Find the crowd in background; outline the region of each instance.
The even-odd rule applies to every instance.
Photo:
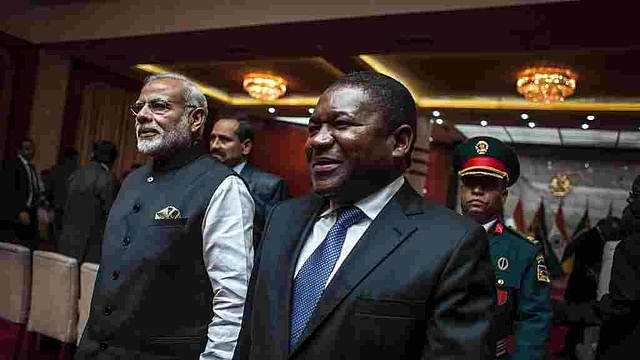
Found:
[[[496,358],[543,359],[551,323],[569,326],[561,355],[569,359],[620,358],[640,337],[638,298],[640,290],[634,279],[640,268],[636,243],[640,220],[640,178],[635,181],[622,217],[607,216],[592,227],[583,223],[566,242],[560,257],[538,214],[525,234],[517,231],[518,225],[503,223],[503,206],[509,187],[519,179],[519,158],[507,145],[488,137],[470,139],[458,147],[453,165],[462,179],[461,196],[462,218],[426,203],[403,181],[415,135],[415,105],[402,85],[381,75],[353,75],[326,90],[310,122],[306,152],[311,165],[314,194],[288,203],[287,184],[279,177],[259,170],[249,162],[255,135],[249,120],[240,117],[216,121],[209,135],[208,155],[199,142],[208,107],[187,79],[173,74],[148,79],[138,101],[130,108],[136,119],[138,149],[154,159],[148,164],[135,164],[117,178],[111,170],[119,151],[111,141],[99,140],[92,144],[89,164],[80,166],[76,149],[63,149],[58,166],[38,173],[32,163],[38,145],[26,138],[16,144],[17,156],[2,163],[0,222],[2,235],[35,250],[53,250],[82,262],[105,263],[88,327],[76,358],[87,359],[108,348],[106,326],[130,334],[108,319],[134,290],[110,284],[126,275],[155,297],[163,286],[180,278],[180,294],[194,292],[196,298],[159,300],[163,304],[179,304],[194,323],[178,330],[175,348],[157,345],[163,354],[198,354],[231,358],[238,337],[237,359],[259,358],[256,348],[269,349],[272,333],[262,327],[277,317],[277,303],[291,303],[291,333],[274,335],[286,338],[286,352],[312,352],[339,342],[345,348],[328,350],[336,358],[348,355],[398,351],[409,354],[470,354],[472,349],[496,355],[495,342],[488,348],[490,321],[481,314],[496,301],[504,332],[499,334]],[[356,245],[360,236],[385,234],[382,243],[400,235],[409,251],[398,245],[402,254],[380,262],[365,290],[371,299],[346,299],[347,306],[321,302],[324,293],[348,296],[330,280],[337,275],[336,283],[353,285],[347,275],[330,271],[344,266],[356,273],[363,271],[339,251],[344,244],[357,253],[383,255],[383,249]],[[388,321],[394,317],[419,321],[430,316],[419,305],[429,287],[436,287],[443,309],[427,324],[430,340],[406,332],[416,324]],[[322,319],[313,317],[314,307],[340,307],[335,311],[359,331],[361,338],[344,335],[344,323],[334,321],[323,330],[314,329]],[[285,262],[294,276],[290,298],[272,293],[270,280]],[[563,301],[551,301],[549,283],[555,276],[569,277]],[[124,336],[112,338],[113,346],[138,352],[153,351]],[[146,326],[153,314],[126,308],[129,317],[152,335],[157,331]],[[361,102],[383,114],[383,126],[362,116],[354,102]],[[448,264],[436,272],[427,262],[412,266],[414,251],[429,253],[435,263]],[[366,126],[366,131],[380,127],[389,132],[387,140],[376,142],[380,133],[350,133],[350,127]],[[455,297],[459,281],[478,292],[472,300]],[[153,219],[142,218],[147,205],[167,200],[166,207],[156,212]],[[416,238],[427,229],[446,240],[428,245]],[[266,260],[254,269],[255,283],[249,288],[249,276],[257,248]],[[160,309],[154,298],[135,292],[141,307]],[[117,255],[152,237],[154,242],[138,248],[132,259]],[[184,320],[168,315],[162,326],[170,332]],[[477,320],[472,331],[462,336],[466,325],[456,322],[464,316]],[[242,332],[240,326],[246,291],[253,294],[252,305],[245,309]],[[357,109],[350,123],[337,121],[351,106]],[[162,86],[168,88],[177,99],[157,100]],[[202,246],[174,245],[177,239],[197,239]],[[187,270],[177,268],[194,257],[205,259]],[[332,171],[346,163],[351,166],[335,180]],[[351,306],[370,318],[356,323]],[[325,241],[340,239],[338,250],[325,248]],[[138,277],[138,266],[155,275],[153,279]],[[298,263],[282,254],[293,251],[302,258]],[[180,115],[174,114],[172,104],[184,102]],[[365,348],[365,339],[381,342],[372,348]],[[391,273],[400,274],[393,281],[385,280]],[[563,270],[562,263],[570,260],[573,266]],[[296,245],[300,237],[309,238],[303,245]],[[237,266],[230,278],[226,267]],[[345,350],[348,342],[357,344],[350,350]],[[347,232],[354,225],[359,233]],[[191,205],[179,203],[188,197]],[[393,210],[382,210],[388,202]],[[318,330],[315,339],[308,332]]]

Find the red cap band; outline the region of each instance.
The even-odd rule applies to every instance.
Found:
[[[473,167],[489,167],[508,174],[508,170],[504,164],[495,158],[486,156],[480,156],[478,157],[473,157],[466,161],[461,168],[461,171],[468,168]]]

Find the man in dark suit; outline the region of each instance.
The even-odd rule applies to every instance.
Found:
[[[51,205],[51,209],[53,212],[52,230],[53,234],[54,244],[57,244],[61,232],[64,209],[67,197],[69,176],[78,168],[79,162],[79,156],[78,151],[73,148],[65,148],[62,153],[58,165],[51,170],[48,178],[45,182],[46,195],[47,199]]]
[[[272,207],[278,202],[288,198],[288,188],[286,182],[281,178],[273,174],[262,171],[248,163],[249,158],[252,150],[255,133],[248,119],[240,117],[236,119],[220,119],[215,123],[210,136],[210,153],[212,157],[230,167],[244,179],[254,200],[256,208],[256,227],[254,231],[254,246],[256,246],[261,234],[265,218]]]
[[[486,231],[479,225],[440,206],[424,200],[401,175],[409,166],[416,130],[416,107],[412,96],[404,86],[387,76],[372,72],[360,72],[341,78],[321,95],[308,125],[309,134],[305,148],[310,167],[313,194],[277,204],[269,215],[253,273],[241,331],[234,359],[489,359],[495,356],[491,334],[492,298],[496,290]]]
[[[17,143],[17,157],[4,163],[0,180],[2,184],[3,198],[3,203],[0,207],[0,227],[8,232],[6,236],[15,236],[21,244],[35,250],[39,244],[37,207],[46,204],[43,185],[32,161],[35,156],[35,144],[31,139],[25,138]]]
[[[110,169],[117,158],[118,152],[115,144],[109,141],[101,140],[92,144],[91,162],[75,171],[69,178],[68,196],[64,209],[62,232],[57,244],[57,251],[65,255],[78,259],[79,263],[86,262],[99,263],[103,234],[109,212],[118,192],[120,185],[119,181],[110,173]]]

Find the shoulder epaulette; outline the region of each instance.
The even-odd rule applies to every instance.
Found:
[[[534,236],[530,235],[526,235],[516,229],[514,229],[510,227],[505,227],[509,233],[519,238],[520,238],[533,245],[539,245],[540,243]]]

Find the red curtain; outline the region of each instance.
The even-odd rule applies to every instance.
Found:
[[[254,141],[254,145],[251,157],[251,162],[262,170],[278,175],[284,179],[288,184],[291,197],[297,197],[311,192],[310,175],[306,159],[304,153],[304,146],[307,136],[307,131],[306,127],[277,123],[274,120],[273,123],[266,124],[263,128],[257,129]]]

